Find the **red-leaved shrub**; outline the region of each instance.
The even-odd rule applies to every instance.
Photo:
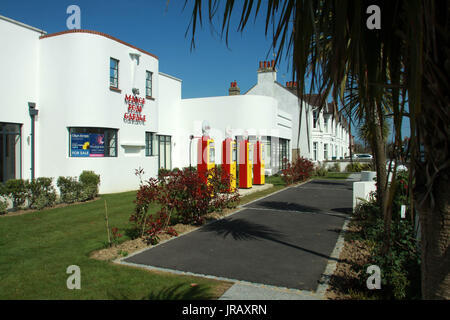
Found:
[[[221,171],[221,169],[214,168],[205,173],[208,177],[208,184],[205,184],[202,176],[195,170],[184,168],[183,170],[163,171],[159,171],[158,179],[150,178],[147,182],[142,183],[137,193],[135,202],[136,204],[135,211],[130,220],[134,222],[142,237],[146,238],[149,243],[157,243],[159,239],[158,234],[163,232],[175,235],[176,231],[169,227],[171,219],[176,215],[182,223],[201,225],[204,221],[204,216],[208,213],[214,211],[220,211],[227,207],[231,207],[236,206],[239,199],[237,191],[229,192],[229,177]],[[159,204],[162,208],[153,216],[149,214],[149,207],[151,203]]]
[[[314,166],[312,162],[302,157],[298,157],[291,163],[287,162],[286,168],[282,170],[282,178],[288,186],[289,185],[298,182],[304,181],[310,177],[314,169]]]

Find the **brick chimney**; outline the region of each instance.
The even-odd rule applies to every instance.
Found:
[[[259,67],[257,71],[258,75],[258,83],[262,82],[263,81],[276,81],[276,75],[275,60],[270,60],[272,61],[260,61],[259,63]]]
[[[286,83],[286,87],[285,85],[286,89],[287,89],[294,93],[297,93],[298,83],[299,82],[293,81],[289,81],[287,82]]]
[[[235,80],[233,83],[232,81],[229,89],[229,93],[230,97],[232,95],[240,95],[240,89],[237,85],[237,83]]]

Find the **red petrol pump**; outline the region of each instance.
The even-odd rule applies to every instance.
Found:
[[[254,152],[253,178],[253,184],[257,185],[261,185],[265,184],[265,160],[264,153],[265,155],[264,144],[260,141],[258,140],[255,145]]]
[[[252,149],[252,145],[247,139],[239,142],[239,188],[252,188],[252,158],[253,154]]]
[[[207,179],[206,172],[211,169],[215,167],[215,151],[214,140],[207,135],[203,135],[198,142],[197,168],[197,170],[200,175],[204,180],[205,183],[207,183]]]
[[[222,143],[222,167],[225,173],[229,174],[230,180],[230,192],[234,192],[236,188],[236,165],[237,155],[236,142],[228,136]]]

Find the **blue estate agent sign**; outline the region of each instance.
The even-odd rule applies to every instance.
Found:
[[[104,157],[104,134],[78,134],[74,133],[76,134],[71,134],[71,157]]]

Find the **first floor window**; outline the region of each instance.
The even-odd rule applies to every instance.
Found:
[[[118,86],[118,82],[119,64],[119,60],[112,58],[110,58],[110,87],[116,88],[117,90]]]
[[[154,133],[150,132],[146,132],[145,135],[145,146],[146,156],[154,156],[158,155],[158,136]]]
[[[318,112],[317,111],[313,111],[313,128],[317,128],[318,114]]]
[[[324,144],[324,160],[328,160],[328,144]]]
[[[152,72],[148,71],[146,71],[146,97],[152,97]]]
[[[158,135],[159,153],[158,151],[159,159],[159,168],[167,169],[170,170],[171,168],[171,136],[162,135]]]
[[[69,151],[70,157],[117,157],[117,129],[88,127],[71,127],[69,130]]]
[[[21,125],[12,123],[4,123],[0,122],[0,182],[5,182],[8,180],[21,178]]]

